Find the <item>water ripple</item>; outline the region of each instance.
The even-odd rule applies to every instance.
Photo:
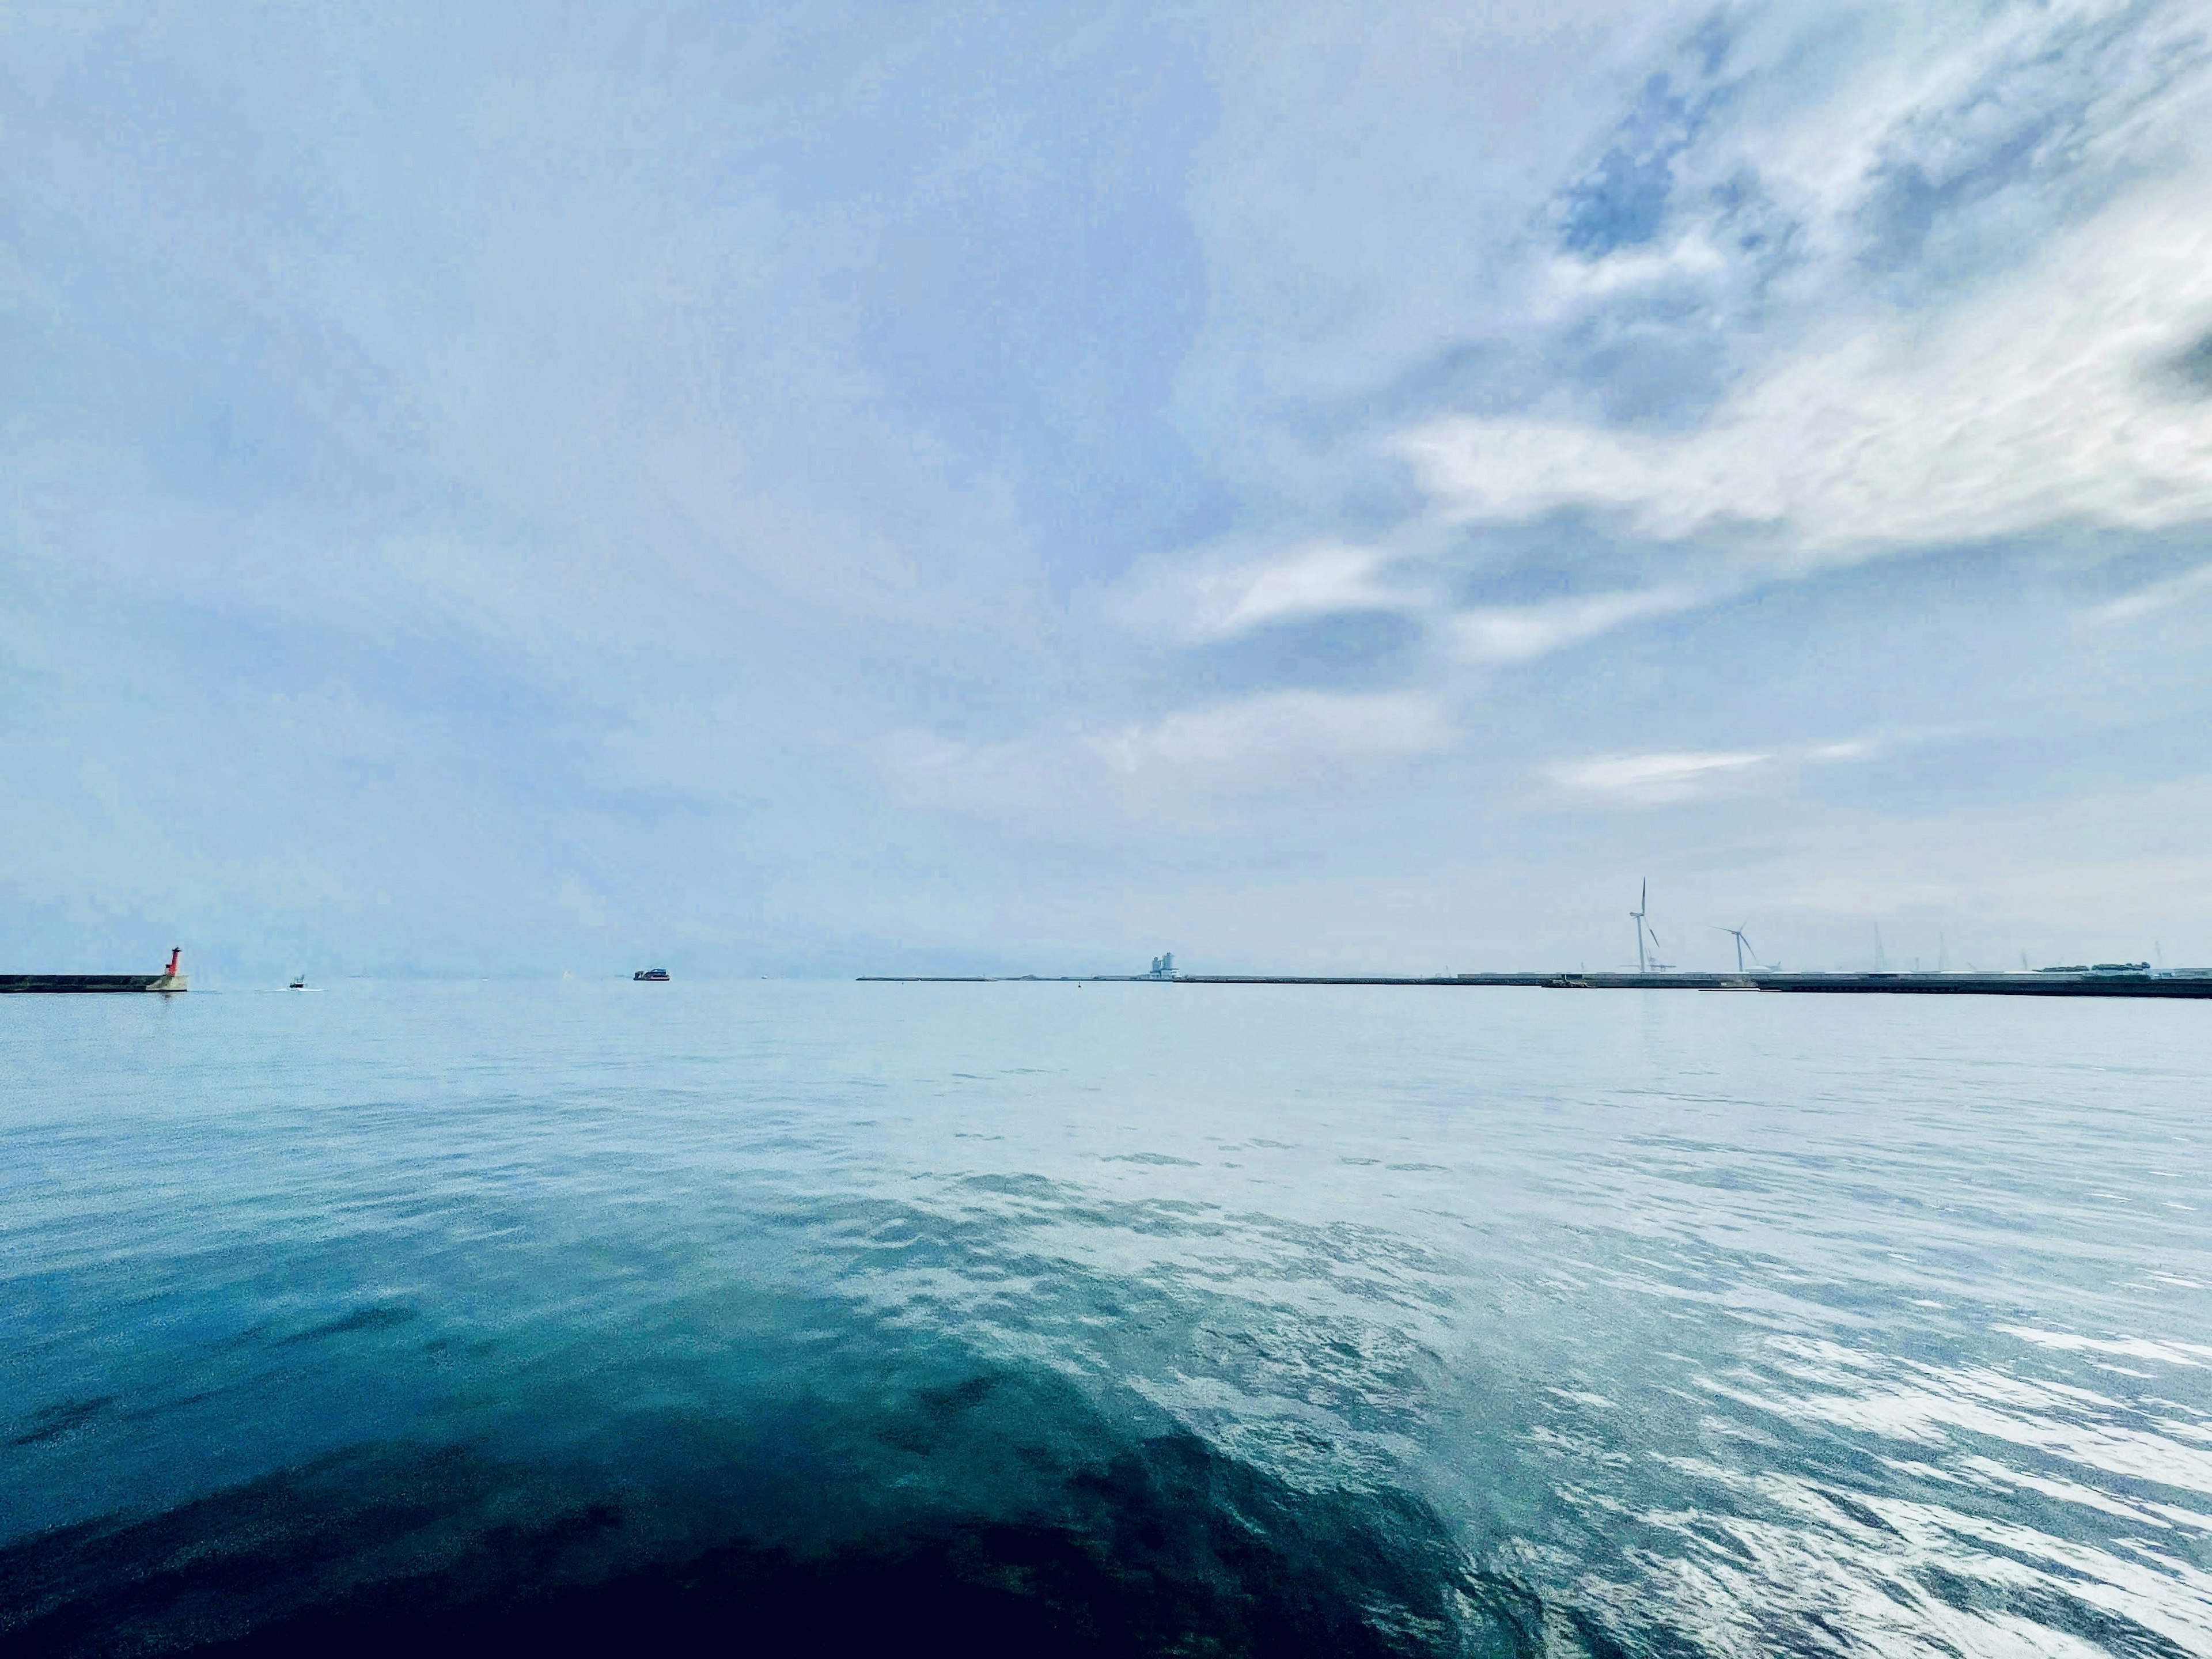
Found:
[[[834,1650],[953,1620],[1009,1650],[1728,1655],[2177,1655],[2212,1651],[2212,1259],[2200,1101],[2212,1045],[2191,1008],[1786,1007],[1792,1000],[1085,991],[1040,987],[426,988],[114,1007],[14,998],[0,1018],[0,1273],[14,1361],[0,1378],[0,1638],[28,1652],[323,1642],[341,1628],[414,1642],[491,1627],[681,1635],[745,1605]],[[840,1610],[890,1595],[908,1620],[866,1631]]]

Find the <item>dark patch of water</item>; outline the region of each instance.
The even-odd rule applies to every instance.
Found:
[[[1541,1609],[1515,1585],[1472,1571],[1439,1517],[1401,1492],[1300,1490],[1179,1430],[1146,1433],[1118,1426],[1057,1379],[981,1369],[957,1383],[902,1393],[871,1420],[818,1425],[829,1460],[746,1460],[691,1474],[685,1492],[626,1484],[620,1462],[597,1474],[521,1465],[470,1447],[363,1447],[151,1515],[65,1528],[0,1550],[0,1644],[21,1654],[390,1652],[420,1647],[559,1652],[772,1646],[827,1654],[944,1650],[968,1654],[1516,1655],[1534,1651]]]

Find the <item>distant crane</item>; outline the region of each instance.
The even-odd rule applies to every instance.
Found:
[[[1745,971],[1745,958],[1748,954],[1753,968],[1770,967],[1773,964],[1761,964],[1754,949],[1749,945],[1744,929],[1741,927],[1731,928],[1717,927],[1714,931],[1720,931],[1731,936],[1735,943],[1737,960],[1736,966],[1738,973]]]

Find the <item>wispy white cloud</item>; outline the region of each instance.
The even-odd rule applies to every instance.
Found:
[[[1563,790],[1635,806],[1656,806],[1692,799],[1774,759],[1770,754],[1747,751],[1671,751],[1602,756],[1577,761],[1557,763],[1544,769],[1544,775]]]
[[[2124,623],[2173,607],[2212,588],[2212,564],[2207,564],[2170,579],[2145,586],[2094,608],[2089,613],[2094,620],[2108,623]]]
[[[1803,758],[1816,764],[1829,764],[1862,761],[1873,757],[1879,747],[1872,739],[1852,739],[1816,745],[1805,751]]]
[[[1432,601],[1428,589],[1406,574],[1398,555],[1389,548],[1326,541],[1257,553],[1247,546],[1211,550],[1177,565],[1152,567],[1125,585],[1112,600],[1111,610],[1123,624],[1141,632],[1197,644],[1231,638],[1271,625],[1348,614],[1419,611]]]
[[[1559,319],[1587,306],[1687,279],[1695,282],[1724,277],[1730,271],[1730,261],[1716,246],[1706,228],[1698,225],[1660,246],[1625,249],[1592,258],[1560,256],[1548,262],[1537,304],[1540,313]]]
[[[1548,420],[1453,418],[1421,426],[1402,441],[1445,514],[1461,522],[1528,520],[1569,506],[1612,510],[1644,536],[1676,542],[1742,526],[1763,532],[1783,560],[1828,559],[1903,547],[1973,540],[2069,520],[2150,530],[2212,519],[2212,402],[2174,386],[2168,367],[2212,331],[2212,179],[2143,194],[2082,227],[2038,268],[1983,303],[1955,312],[1925,331],[1882,325],[1784,365],[1735,397],[1705,428],[1684,436],[1650,437]]]
[[[1589,640],[1632,621],[1681,611],[1698,603],[1699,596],[1686,588],[1653,588],[1547,602],[1527,606],[1477,608],[1456,613],[1446,625],[1460,655],[1485,664],[1528,661]]]
[[[1869,737],[1774,750],[1675,750],[1613,754],[1555,763],[1541,769],[1541,775],[1554,786],[1572,793],[1606,799],[1632,806],[1665,805],[1744,787],[1759,777],[1776,782],[1788,778],[1790,769],[1801,765],[1833,765],[1869,761],[1883,751],[1884,743]]]
[[[1231,635],[1269,623],[1352,611],[1405,609],[1418,598],[1405,590],[1389,587],[1379,580],[1387,557],[1379,549],[1322,545],[1273,563],[1237,574],[1241,591],[1215,626],[1218,634]]]

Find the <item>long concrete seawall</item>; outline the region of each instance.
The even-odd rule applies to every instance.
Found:
[[[186,975],[0,975],[0,994],[40,994],[181,993],[190,988]]]
[[[1175,975],[1171,979],[1146,975],[979,976],[926,975],[863,975],[861,983],[942,983],[1101,982],[1194,985],[1370,986],[1495,988],[1695,990],[1739,993],[1978,995],[2212,1000],[2212,975],[2021,974],[1935,973],[1931,974],[1765,973],[1752,974],[1513,974],[1437,976]]]

